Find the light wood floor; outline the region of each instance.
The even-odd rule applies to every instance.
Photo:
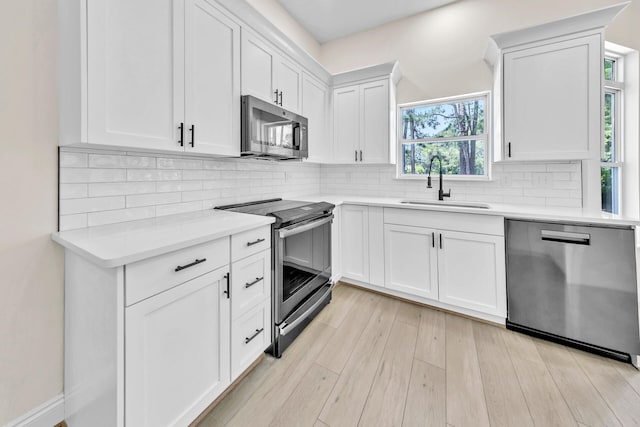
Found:
[[[640,425],[640,373],[631,366],[464,318],[403,302],[341,284],[335,288],[333,300],[285,352],[280,360],[268,356],[200,423],[199,427],[224,426],[304,426],[317,427],[362,426],[627,426]]]

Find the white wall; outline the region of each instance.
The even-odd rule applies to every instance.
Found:
[[[0,201],[0,395],[0,425],[7,423],[62,392],[63,342],[63,264],[62,251],[48,236],[57,229],[57,139],[56,28],[57,1],[53,0],[3,0],[0,12],[0,122],[1,136]]]

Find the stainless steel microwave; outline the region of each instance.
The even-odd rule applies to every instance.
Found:
[[[308,122],[306,118],[286,110],[279,106],[245,94],[241,99],[242,110],[241,115],[242,119],[241,134],[241,155],[276,160],[301,159],[308,157]]]

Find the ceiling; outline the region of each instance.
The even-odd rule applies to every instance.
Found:
[[[319,0],[277,0],[318,42],[322,43],[375,27],[386,23],[432,9],[457,0]]]

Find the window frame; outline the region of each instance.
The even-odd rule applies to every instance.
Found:
[[[602,136],[600,150],[600,169],[606,168],[613,169],[617,169],[617,176],[616,189],[613,195],[613,199],[617,206],[611,208],[619,215],[623,210],[623,178],[624,156],[624,104],[624,76],[623,72],[624,68],[624,56],[606,50],[604,60],[611,60],[614,62],[613,73],[613,80],[605,80],[603,60],[603,90],[602,95],[603,99],[602,120]],[[603,160],[605,147],[605,139],[604,135],[605,129],[604,101],[605,97],[609,93],[614,95],[614,102],[612,106],[614,113],[612,124],[614,130],[613,135],[613,148],[615,155],[615,161],[608,162]],[[601,201],[601,212],[609,214],[602,209],[602,199]]]
[[[487,181],[491,180],[492,153],[493,149],[492,139],[493,139],[492,119],[491,115],[492,109],[492,104],[491,91],[484,91],[433,99],[401,104],[398,104],[397,108],[396,167],[396,175],[395,179],[406,180],[416,180],[423,181],[427,179],[428,174],[407,174],[403,173],[404,167],[404,157],[403,144],[439,143],[472,140],[484,140],[485,144],[484,163],[485,167],[483,175],[452,175],[446,174],[442,176],[448,180],[461,181]],[[405,140],[402,135],[403,127],[403,118],[402,114],[404,110],[414,108],[425,107],[469,100],[483,99],[484,97],[484,133],[471,136],[471,135],[442,138],[434,137],[409,140]],[[438,173],[431,173],[432,177],[439,178],[439,170]]]

